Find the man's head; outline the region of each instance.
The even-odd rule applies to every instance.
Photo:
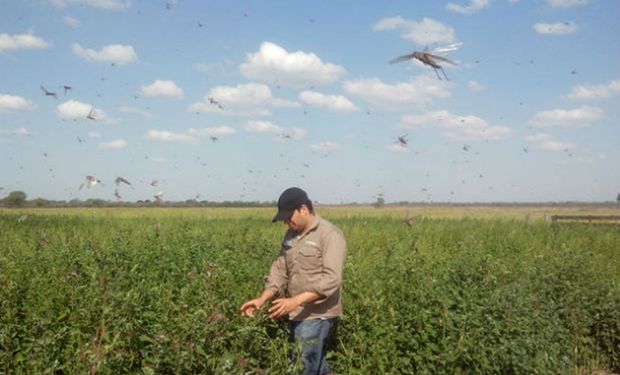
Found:
[[[272,222],[281,221],[285,222],[289,227],[290,229],[298,231],[303,230],[311,221],[314,214],[312,202],[305,191],[296,187],[292,187],[285,190],[280,196],[278,202],[278,212],[272,220]]]

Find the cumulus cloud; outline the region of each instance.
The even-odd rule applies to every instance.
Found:
[[[14,128],[13,134],[20,136],[31,136],[32,134],[31,132],[24,127],[19,128],[15,129]]]
[[[476,81],[472,80],[468,81],[468,88],[472,91],[476,92],[480,92],[486,90],[486,87]]]
[[[513,130],[509,127],[498,125],[493,126],[488,124],[485,120],[479,117],[471,115],[462,116],[453,114],[444,110],[439,111],[433,111],[420,115],[407,115],[402,117],[398,126],[404,128],[431,127],[435,127],[443,130],[443,135],[451,139],[458,140],[481,141],[499,140],[507,138],[513,134]]]
[[[169,97],[180,98],[184,96],[183,90],[177,86],[175,82],[171,80],[156,80],[151,84],[146,86],[142,86],[141,90],[141,94],[147,97]]]
[[[446,5],[446,9],[457,13],[466,14],[472,14],[477,12],[489,6],[491,0],[470,0],[469,4],[464,6],[453,3],[449,3]]]
[[[83,47],[79,44],[76,43],[72,45],[72,50],[74,54],[88,61],[104,62],[117,65],[124,65],[136,62],[138,59],[133,47],[129,45],[123,45],[117,44],[104,46],[99,52],[92,49],[88,49]]]
[[[310,149],[314,151],[321,152],[329,152],[337,150],[340,148],[340,145],[336,143],[327,141],[326,142],[322,142],[317,144],[314,144],[310,145]]]
[[[340,112],[354,112],[360,109],[344,96],[323,94],[315,91],[306,90],[299,93],[299,100],[304,103],[313,106],[327,109],[331,111]]]
[[[409,40],[419,45],[426,45],[436,43],[451,43],[456,42],[453,28],[449,27],[438,21],[428,18],[424,18],[419,22],[408,20],[396,15],[396,17],[382,18],[376,25],[375,23],[373,30],[378,31],[392,30],[396,29],[401,31],[401,38]]]
[[[567,8],[575,6],[584,5],[588,3],[588,0],[547,0],[547,2],[551,7],[558,8]]]
[[[267,133],[278,134],[282,132],[283,128],[279,127],[268,121],[250,121],[245,125],[245,130],[249,132],[262,133]]]
[[[219,127],[192,128],[188,129],[187,134],[191,136],[202,137],[220,137],[233,134],[237,131],[233,128],[228,126],[221,126]]]
[[[524,137],[525,141],[535,144],[539,148],[543,150],[552,151],[556,152],[561,151],[565,152],[573,148],[574,148],[574,144],[570,142],[557,141],[551,134],[545,133],[538,133]]]
[[[20,127],[22,128],[11,129],[13,130],[7,129],[0,129],[0,135],[8,135],[27,136],[31,136],[32,134],[31,132],[24,127]]]
[[[540,34],[551,35],[565,35],[574,33],[578,29],[576,24],[572,22],[563,22],[559,23],[555,23],[551,24],[547,23],[537,23],[533,25],[533,29]]]
[[[254,133],[265,133],[274,135],[277,139],[282,141],[289,139],[296,140],[300,140],[304,138],[306,134],[305,130],[297,128],[285,128],[274,124],[269,121],[248,121],[244,128],[247,132]]]
[[[74,100],[69,100],[57,106],[57,115],[61,118],[67,120],[88,120],[87,117],[93,110],[92,116],[97,120],[105,120],[107,117],[104,111],[100,109],[92,107],[92,105]]]
[[[127,147],[127,142],[122,139],[118,139],[113,141],[105,143],[101,143],[96,147],[99,149],[121,149]]]
[[[23,136],[21,137],[31,136],[32,134],[30,131],[23,127],[19,128],[13,129],[0,129],[0,143],[7,143],[11,142],[11,137],[14,136]]]
[[[615,80],[609,82],[605,84],[593,85],[578,85],[573,87],[571,91],[566,97],[570,99],[577,100],[582,100],[587,101],[607,98],[611,97],[620,93],[620,80]]]
[[[408,149],[402,145],[400,144],[390,144],[386,146],[386,149],[391,152],[406,153],[408,152]]]
[[[583,106],[582,107],[570,110],[562,109],[557,109],[546,111],[542,111],[535,114],[529,121],[532,126],[539,127],[583,127],[590,126],[593,122],[602,118],[603,116],[603,112],[599,107]]]
[[[551,151],[567,151],[573,148],[574,148],[574,144],[570,142],[564,142],[552,140],[548,140],[550,141],[545,141],[540,143],[539,146],[541,149]]]
[[[69,5],[78,5],[82,6],[85,5],[107,10],[118,11],[122,11],[128,9],[131,5],[131,1],[127,0],[62,0],[51,0],[52,4],[58,7],[65,7]]]
[[[269,108],[273,107],[276,108],[299,107],[299,103],[273,97],[271,90],[267,85],[254,83],[248,83],[239,85],[234,87],[228,86],[217,86],[211,89],[201,102],[197,102],[190,105],[189,110],[193,112],[209,112],[232,115],[255,116],[267,116],[271,114]],[[217,104],[213,103],[214,100]]]
[[[152,140],[166,142],[178,143],[185,144],[193,144],[198,142],[197,138],[186,134],[180,133],[174,133],[169,131],[163,130],[149,129],[146,135],[146,138]]]
[[[387,110],[396,110],[411,109],[411,107],[423,107],[429,104],[435,99],[449,97],[450,93],[446,88],[450,86],[447,83],[433,79],[428,76],[422,75],[417,77],[411,81],[392,84],[384,83],[378,78],[362,79],[344,82],[343,87],[348,94],[359,97],[371,105]]]
[[[67,26],[71,28],[77,28],[80,26],[80,22],[76,19],[70,16],[67,16],[63,17],[63,23]]]
[[[265,82],[276,82],[279,84],[292,87],[300,87],[317,84],[327,84],[333,82],[342,76],[346,71],[343,67],[330,63],[325,63],[315,54],[301,51],[289,52],[280,46],[270,42],[262,42],[258,52],[247,54],[247,62],[240,65],[240,71],[245,77]]]
[[[164,130],[158,130],[152,129],[147,132],[146,137],[148,139],[159,141],[187,144],[194,144],[199,142],[201,138],[210,137],[220,137],[236,133],[235,129],[227,126],[221,126],[220,127],[188,128],[185,132],[177,133]]]
[[[0,94],[0,113],[13,112],[11,111],[27,110],[31,111],[36,109],[36,105],[30,101],[22,97],[18,96],[4,94]]]
[[[535,133],[537,134],[530,135],[525,137],[524,139],[529,142],[540,142],[547,141],[552,139],[551,135],[547,133]]]
[[[5,33],[0,33],[0,53],[7,51],[22,49],[41,49],[50,47],[50,44],[41,38],[34,35],[35,34],[30,33],[14,35],[10,35]]]

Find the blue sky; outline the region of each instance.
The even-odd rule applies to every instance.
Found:
[[[516,202],[614,200],[620,191],[620,2],[588,0],[511,1],[507,0],[419,1],[258,1],[4,0],[0,4],[0,197],[15,189],[25,191],[29,196],[63,200],[96,198],[129,201],[160,198],[164,200],[274,200],[288,186],[301,186],[319,203],[372,202],[380,195],[387,201]],[[457,64],[441,63],[449,80],[439,79],[433,69],[415,60],[389,64],[396,57],[425,49],[442,55]],[[132,185],[113,183],[119,175]],[[93,176],[99,183],[88,183],[85,176]]]

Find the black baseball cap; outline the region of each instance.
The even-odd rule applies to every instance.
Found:
[[[272,220],[272,222],[281,221],[285,221],[290,219],[296,209],[300,208],[302,204],[307,204],[309,200],[307,193],[303,190],[297,187],[292,187],[285,190],[280,196],[278,202],[278,211]]]

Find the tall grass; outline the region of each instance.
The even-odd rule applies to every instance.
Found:
[[[30,216],[23,222],[17,214],[0,213],[0,373],[152,373],[163,374],[190,373],[289,373],[286,323],[269,320],[264,311],[253,321],[238,316],[240,303],[260,293],[264,277],[277,252],[284,228],[248,211],[248,216],[212,219],[203,217],[146,217]],[[344,286],[345,311],[330,362],[338,374],[392,373],[397,374],[541,374],[576,373],[595,368],[620,369],[620,232],[614,227],[528,223],[521,220],[432,219],[419,221],[410,228],[394,217],[336,216],[334,220],[349,240]]]

